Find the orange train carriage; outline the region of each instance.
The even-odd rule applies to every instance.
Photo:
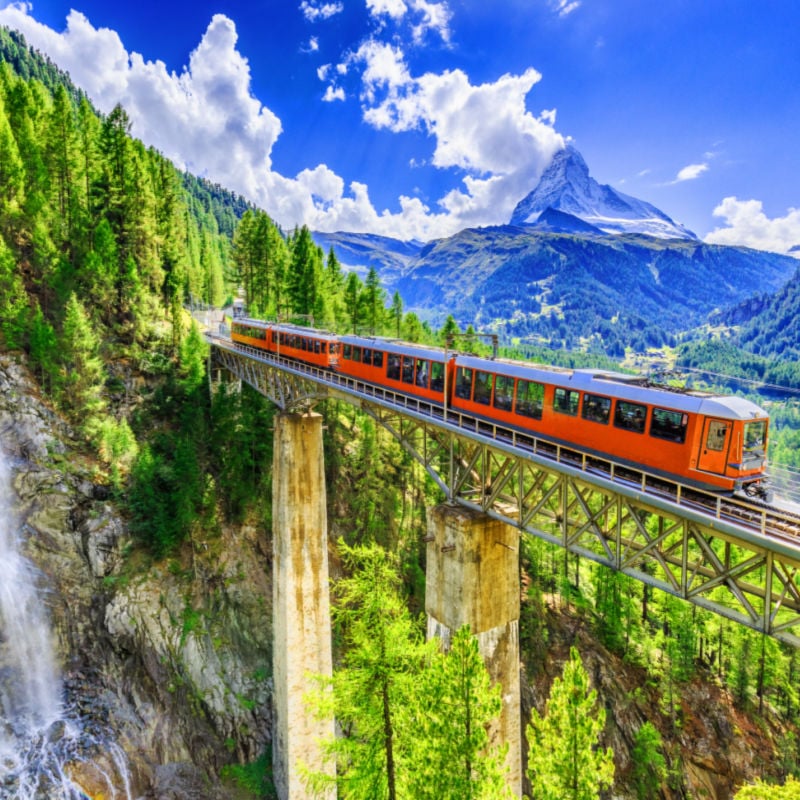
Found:
[[[701,488],[764,494],[761,482],[765,476],[768,416],[759,406],[743,398],[689,390],[674,390],[648,383],[639,377],[604,370],[564,369],[460,355],[454,358],[454,375],[451,405],[455,409],[535,433],[557,442]]]
[[[266,351],[273,354],[295,359],[326,369],[334,368],[338,362],[339,344],[339,337],[328,332],[291,325],[271,323],[249,318],[240,318],[231,321],[231,339],[235,342]]]
[[[297,359],[390,389],[444,405],[446,391],[448,406],[453,409],[700,488],[764,495],[768,416],[759,406],[743,398],[651,385],[639,377],[603,370],[569,369],[465,355],[384,338],[333,334],[306,328],[242,319],[232,322],[232,338],[238,342]]]

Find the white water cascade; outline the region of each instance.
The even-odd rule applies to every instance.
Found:
[[[4,454],[0,450],[0,799],[5,800],[85,800],[88,796],[70,777],[71,766],[86,763],[97,741],[83,732],[80,721],[64,707],[62,699],[63,687],[53,652],[49,622],[41,597],[42,574],[21,553],[21,528],[14,512],[11,494],[10,469]],[[124,757],[115,744],[103,743],[104,752],[112,754],[116,781],[110,777],[102,797],[131,800]],[[121,791],[113,786],[121,781],[124,785]]]

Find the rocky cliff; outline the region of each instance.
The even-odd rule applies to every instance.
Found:
[[[42,594],[48,606],[57,656],[62,666],[66,715],[85,730],[88,752],[78,753],[65,770],[91,796],[109,797],[109,775],[117,798],[231,798],[236,791],[218,780],[225,764],[253,762],[270,747],[271,646],[268,548],[260,531],[252,525],[224,531],[213,541],[196,541],[182,556],[155,566],[137,552],[127,534],[125,521],[112,504],[107,486],[95,481],[92,460],[82,456],[81,442],[37,395],[37,390],[24,368],[8,359],[0,359],[0,446],[12,462],[19,520],[23,527],[25,555],[43,571]]]

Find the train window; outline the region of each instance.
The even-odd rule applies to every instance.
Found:
[[[684,443],[686,436],[686,430],[688,422],[688,415],[681,412],[658,408],[653,408],[650,426],[650,435],[656,437],[661,438],[680,443]]]
[[[379,368],[383,368],[383,352],[378,350],[373,350],[373,360],[372,362],[374,367]]]
[[[372,366],[372,350],[369,348],[364,348],[362,351],[362,363]]]
[[[640,433],[644,432],[646,412],[646,406],[619,400],[616,404],[614,419],[614,426]]]
[[[352,349],[350,344],[343,344],[343,358],[347,360],[352,360]]]
[[[416,384],[423,388],[427,388],[430,369],[430,362],[426,360],[417,359],[416,364]]]
[[[444,364],[441,362],[431,361],[431,376],[430,387],[432,391],[443,392],[444,388]]]
[[[339,347],[338,343],[334,342],[331,342],[329,346],[329,351],[331,356],[337,356],[339,351]]]
[[[355,362],[361,362],[361,348],[357,346],[353,346],[352,353],[352,360]]]
[[[456,374],[456,378],[455,393],[457,397],[464,399],[469,400],[471,396],[472,378],[472,370],[464,367],[458,367]]]
[[[706,446],[708,450],[720,452],[724,450],[726,445],[726,433],[728,429],[729,423],[724,421],[708,420],[708,432]]]
[[[555,388],[553,406],[554,410],[560,413],[576,416],[578,412],[580,393],[577,391],[561,388]]]
[[[514,384],[514,380],[511,376],[497,375],[495,379],[494,396],[494,406],[499,409],[507,411],[511,411],[513,400]]]
[[[542,416],[544,392],[544,386],[536,382],[521,380],[517,380],[517,390],[515,410],[517,414],[539,420]]]
[[[598,422],[603,424],[607,424],[610,416],[611,402],[610,398],[585,393],[582,408],[582,417],[588,420]]]
[[[413,384],[414,370],[414,359],[410,356],[403,356],[402,369],[402,376],[401,380],[406,383]]]
[[[753,467],[752,461],[759,464],[765,453],[766,437],[766,431],[767,423],[763,420],[758,421],[748,422],[744,424],[743,452],[743,468]]]
[[[314,350],[315,354],[320,354],[322,351],[322,343],[318,340],[314,340]]]
[[[489,406],[491,399],[493,379],[493,375],[489,373],[481,371],[476,371],[475,375],[474,398],[474,402]]]
[[[389,353],[387,356],[387,378],[398,381],[400,380],[401,366],[401,357],[396,354]]]

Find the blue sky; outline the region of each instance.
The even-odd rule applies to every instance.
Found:
[[[453,233],[466,226],[506,223],[516,203],[532,189],[555,151],[572,140],[597,180],[652,203],[708,241],[743,244],[783,252],[800,243],[800,75],[800,5],[792,0],[391,0],[137,0],[37,0],[0,9],[0,23],[21,30],[31,44],[49,55],[106,113],[119,101],[130,113],[133,134],[188,169],[249,197],[287,228],[304,223],[317,230],[357,230],[425,240]]]

